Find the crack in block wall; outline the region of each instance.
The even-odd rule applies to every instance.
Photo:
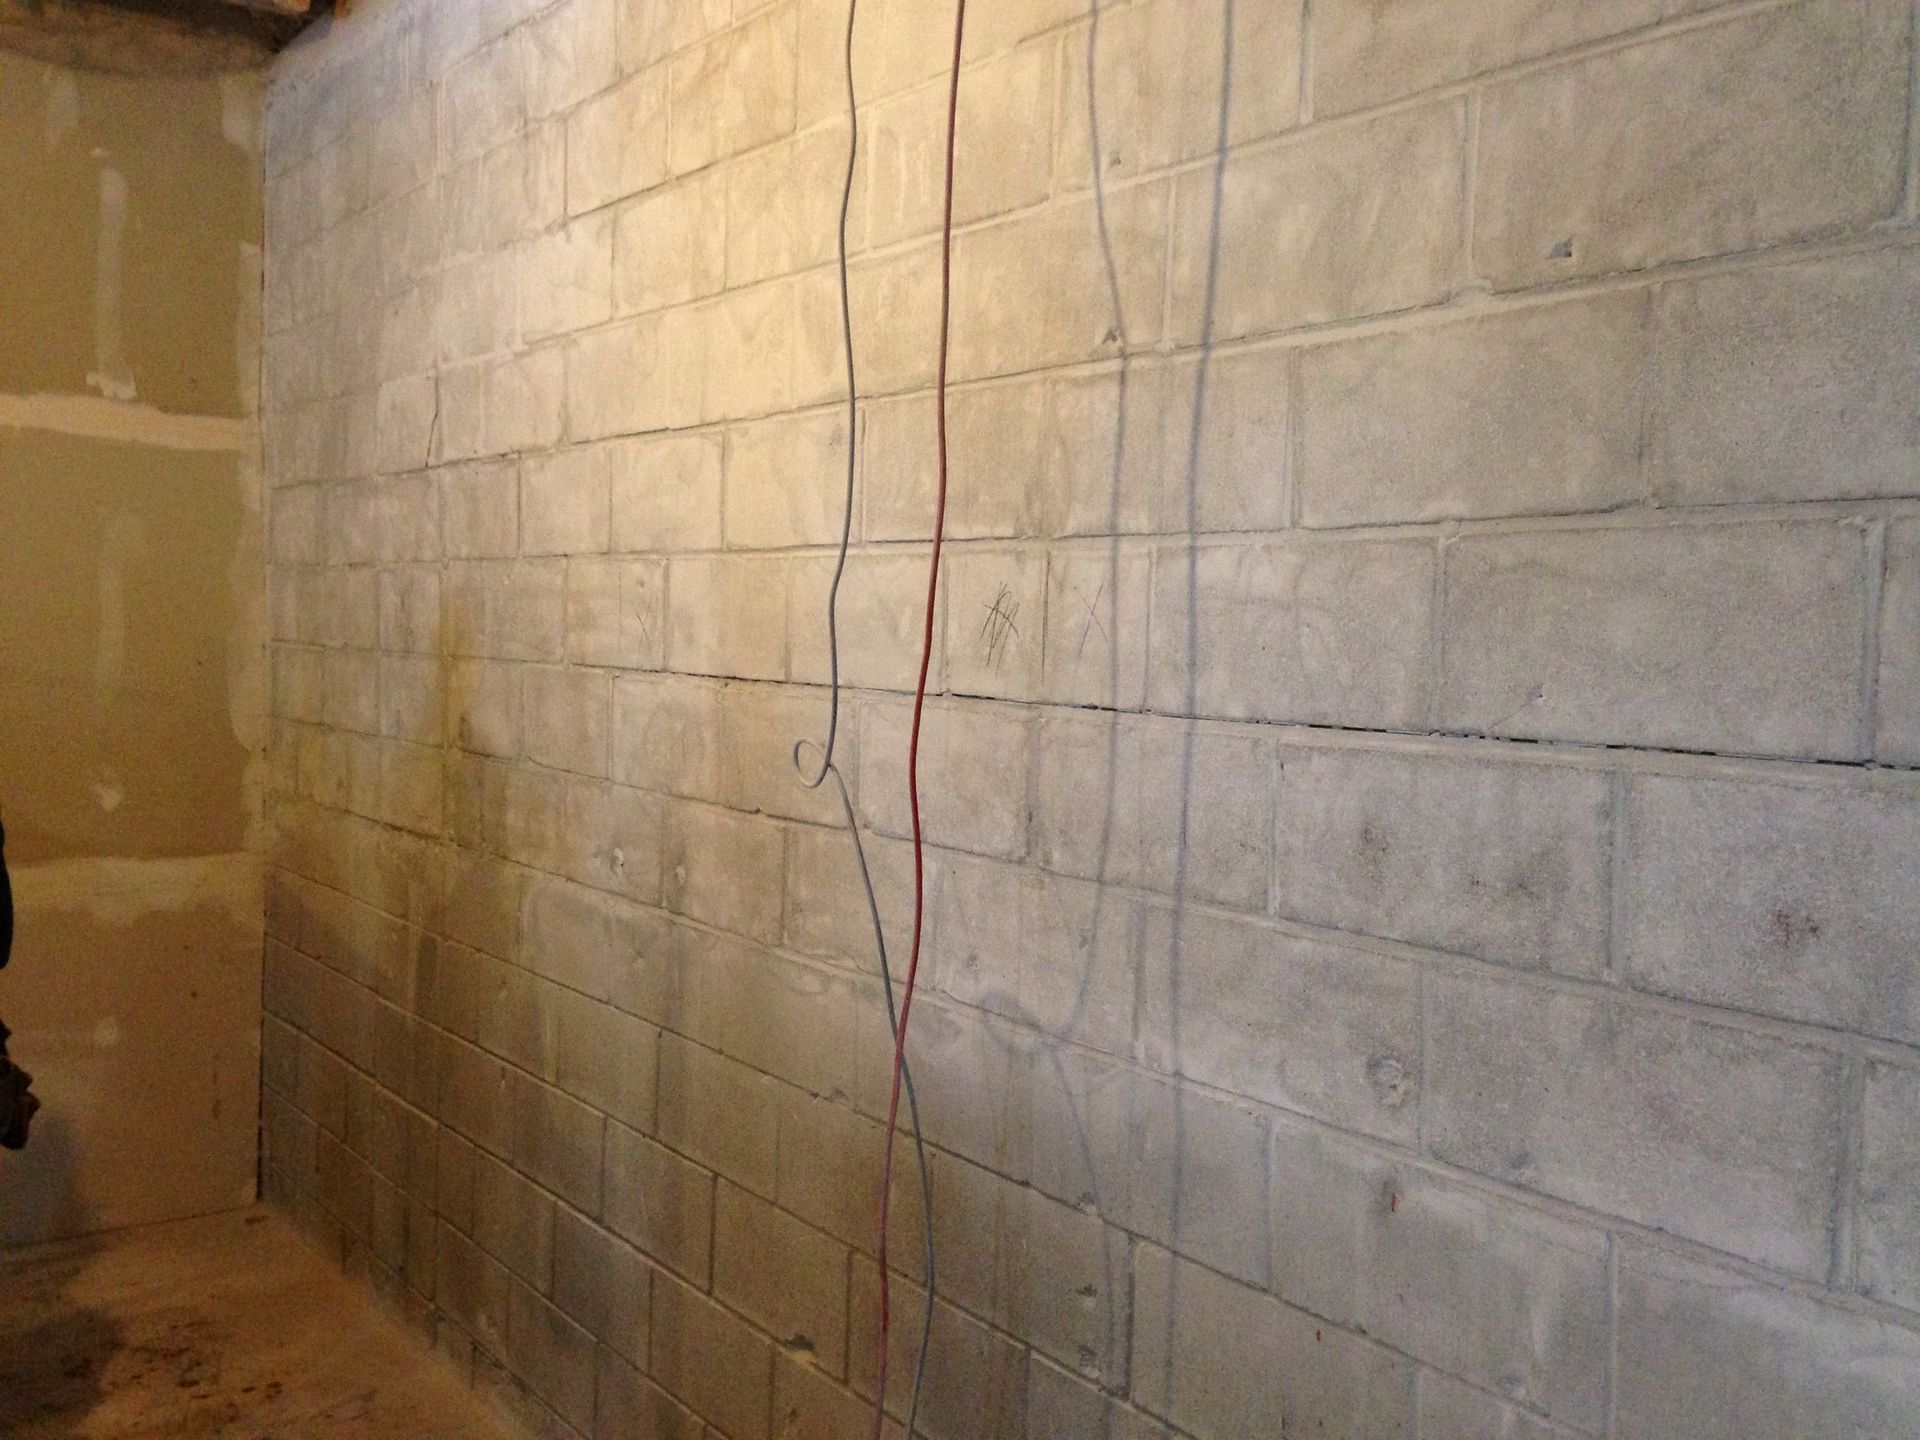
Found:
[[[924,1425],[931,1437],[1607,1437],[1905,1437],[1920,1424],[1920,916],[1910,878],[1920,843],[1920,455],[1911,6],[1880,1],[1457,0],[975,0],[959,94],[951,536],[924,767],[931,847],[927,985],[913,1035],[941,1259]],[[875,1214],[889,1041],[849,844],[832,803],[795,785],[789,752],[825,721],[824,610],[847,446],[833,244],[845,143],[841,0],[391,0],[314,31],[277,64],[269,107],[266,383],[274,723],[265,1085],[268,1192],[492,1394],[555,1436],[842,1437],[864,1431],[876,1384]],[[903,744],[930,530],[945,3],[863,0],[855,49],[863,141],[850,218],[861,459],[842,626],[848,767],[895,944],[910,910]],[[919,1193],[900,1167],[892,1414],[903,1417],[917,1304]]]

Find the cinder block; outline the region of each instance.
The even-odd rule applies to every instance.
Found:
[[[1278,763],[1275,748],[1259,735],[1147,718],[1053,714],[1040,721],[1035,772],[1035,859],[1047,869],[1088,879],[1171,893],[1178,886],[1189,897],[1256,912],[1265,910],[1273,858],[1273,781]]]
[[[526,887],[521,926],[521,958],[532,971],[604,1002],[613,995],[616,970],[624,959],[620,956],[616,901],[587,888],[544,876],[533,877]]]
[[[556,1083],[569,1094],[626,1125],[648,1131],[655,1122],[658,1031],[653,1025],[571,991],[554,986],[551,999],[555,1029]]]
[[[750,284],[831,260],[836,254],[848,149],[844,118],[841,123],[805,130],[791,139],[739,157],[725,169],[725,276],[730,285]],[[857,179],[848,217],[849,250],[865,248],[864,194]],[[711,264],[710,231],[699,238],[704,264]],[[705,184],[705,175],[688,183]]]
[[[1650,458],[1656,492],[1683,504],[1913,495],[1920,448],[1904,402],[1920,379],[1920,360],[1904,319],[1920,308],[1920,267],[1907,252],[1892,250],[1666,284],[1660,290],[1656,310],[1658,371],[1651,397]]]
[[[568,214],[581,214],[662,182],[668,177],[668,77],[663,67],[640,71],[574,110],[565,120],[567,164],[566,193]]]
[[[592,1424],[595,1410],[595,1344],[592,1336],[525,1286],[513,1285],[509,1311],[508,1353],[512,1367],[530,1389],[571,1425],[583,1429]]]
[[[1282,1300],[1330,1320],[1350,1325],[1396,1349],[1586,1430],[1602,1427],[1609,1322],[1606,1235],[1480,1192],[1332,1133],[1282,1119],[1274,1127],[1272,1174],[1273,1292]]]
[[[663,902],[670,911],[769,944],[779,938],[783,900],[785,830],[778,823],[690,802],[674,801],[667,805],[663,846]]]
[[[705,381],[707,330],[699,312],[682,309],[643,315],[627,323],[581,335],[568,345],[566,365],[568,420],[571,438],[590,439],[691,425],[699,422]]]
[[[527,118],[524,54],[515,39],[501,39],[485,46],[447,71],[441,87],[440,160],[443,167],[485,152],[513,137],[525,125]],[[359,178],[366,179],[363,165]]]
[[[487,461],[449,467],[439,471],[446,551],[454,559],[508,557],[517,553],[519,544],[519,468],[515,461]]]
[[[1425,728],[1435,552],[1427,542],[1299,538],[1227,545],[1170,543],[1155,547],[1150,690],[1152,707],[1163,712],[1396,729]]]
[[[1308,348],[1300,354],[1300,506],[1304,525],[1331,526],[1612,509],[1645,497],[1640,463],[1642,378],[1647,365],[1649,300],[1646,292],[1630,292]]]
[[[1271,1260],[1268,1232],[1268,1123],[1262,1115],[1115,1061],[1060,1049],[1035,1066],[1032,1181],[1037,1190],[1175,1252],[1263,1289],[1269,1284]]]
[[[523,675],[527,757],[539,764],[589,775],[606,776],[609,768],[609,728],[611,717],[611,677],[604,672],[563,667],[528,666]]]
[[[1112,356],[1122,347],[1148,347],[1160,338],[1170,183],[1153,181],[1108,195],[1104,220],[1118,282],[1120,313],[1116,315],[1102,243],[1100,219],[1092,200],[1075,201],[960,234],[955,243],[951,367],[961,380],[1003,375]]]
[[[956,138],[954,219],[962,225],[1046,199],[1052,178],[1054,118],[1055,54],[1051,45],[1033,45],[1000,55],[962,72]],[[867,243],[880,246],[938,230],[943,212],[948,86],[936,81],[874,106],[863,140],[861,167],[867,204]]]
[[[1363,1440],[1397,1440],[1410,1435],[1414,1363],[1366,1338],[1332,1326],[1151,1246],[1140,1246],[1135,1259],[1133,1401],[1204,1440],[1280,1440],[1280,1436],[1323,1431]]]
[[[923,829],[933,843],[1016,860],[1027,852],[1028,774],[1032,750],[1030,717],[1009,705],[936,702],[924,710],[920,740],[920,775]],[[903,838],[911,835],[906,766],[913,708],[902,703],[870,702],[859,707],[859,812],[866,824],[881,833]]]
[[[921,1400],[920,1422],[933,1440],[956,1440],[977,1434],[1019,1434],[1025,1407],[1026,1352],[1009,1338],[942,1301],[936,1299],[929,1351],[940,1363],[928,1362]],[[919,1316],[923,1315],[924,1290],[897,1274],[890,1284],[889,1374],[884,1406],[887,1415],[904,1421],[910,1399],[920,1332]],[[849,1331],[850,1386],[871,1405],[878,1389],[879,1293],[877,1269],[869,1263],[854,1266]]]
[[[1874,1297],[1912,1309],[1920,1309],[1920,1072],[1875,1063],[1868,1067],[1864,1106],[1865,1118],[1858,1221],[1861,1289]]]
[[[1107,183],[1212,153],[1223,139],[1232,146],[1279,132],[1299,122],[1303,6],[1290,2],[1239,5],[1216,0],[1158,0],[1099,17],[1097,33],[1070,32],[1065,47],[1060,167],[1062,184],[1077,189],[1094,183],[1091,139],[1097,143]],[[1097,115],[1098,134],[1090,132],[1089,115]],[[1232,17],[1233,35],[1226,35],[1226,17]]]
[[[725,555],[717,556],[677,556],[670,561],[666,664],[679,672],[757,679],[787,679],[786,571],[790,563],[782,557]]]
[[[832,782],[808,791],[793,756],[796,743],[809,742],[803,762],[810,776],[818,763],[827,728],[828,697],[814,689],[737,684],[726,688],[720,714],[721,787],[719,797],[732,808],[747,812],[844,827],[844,813]],[[857,778],[857,717],[843,695],[840,725],[835,740],[836,762],[850,783]]]
[[[724,539],[728,548],[752,549],[835,544],[841,538],[847,502],[848,433],[845,412],[837,409],[817,413],[770,418],[729,430],[726,443]]]
[[[1797,1274],[1824,1276],[1829,1259],[1832,1203],[1842,1132],[1842,1063],[1835,1054],[1660,1012],[1488,977],[1436,975],[1429,981],[1424,1139],[1432,1155],[1445,1161],[1687,1237]]]
[[[383,472],[407,471],[431,463],[434,434],[434,416],[438,408],[437,383],[433,375],[421,375],[387,382],[380,389],[378,403],[378,465]]]
[[[474,659],[445,665],[448,690],[446,700],[447,736],[457,747],[480,754],[511,757],[520,754],[523,666]]]
[[[1446,547],[1444,638],[1438,719],[1446,729],[1533,738],[1843,759],[1858,755],[1860,642],[1864,618],[1864,540],[1855,523],[1791,522],[1473,535]]]
[[[1143,1054],[1153,1067],[1385,1139],[1410,1142],[1417,1132],[1421,1090],[1421,997],[1419,969],[1408,962],[1298,937],[1246,920],[1187,908],[1176,933],[1174,911],[1162,909],[1143,946]]]
[[[928,565],[925,548],[856,551],[849,559],[839,598],[839,640],[843,684],[856,688],[913,691],[920,663]],[[825,611],[833,569],[831,556],[796,561],[790,565],[790,630],[791,680],[824,685],[830,673]],[[937,608],[930,677],[943,674],[942,618]],[[762,588],[752,601],[763,616],[768,605],[781,603]]]
[[[435,321],[438,338],[438,356],[443,361],[464,361],[512,349],[519,338],[515,256],[509,251],[485,251],[449,266],[440,273]]]
[[[1051,703],[1124,710],[1143,709],[1147,697],[1153,555],[1150,543],[1092,542],[1053,546],[1049,550],[1042,669],[1042,695]]]
[[[920,1093],[922,1126],[929,1142],[1015,1180],[1026,1180],[1032,1148],[1031,1073],[1035,1059],[1033,1042],[1018,1030],[971,1009],[945,1003],[935,995],[923,993],[914,1003],[909,1058]],[[887,1026],[869,1020],[856,1030],[858,1076],[853,1098],[858,1109],[871,1118],[884,1119],[887,1114],[894,1043]],[[870,1017],[877,999],[868,1002]]]
[[[937,857],[930,885],[928,938],[924,953],[933,966],[932,982],[957,1000],[1023,1021],[1052,1036],[1123,1054],[1131,1048],[1137,979],[1149,925],[1142,902],[1122,892],[1021,867],[951,853]]]
[[[774,280],[757,287],[727,292],[696,311],[707,332],[707,359],[700,417],[707,422],[770,414],[788,409],[795,403],[793,379],[796,332],[794,317],[796,286],[791,280]]]
[[[781,1350],[774,1351],[773,1410],[775,1432],[783,1440],[837,1440],[841,1437],[863,1432],[871,1422],[871,1403],[860,1400],[804,1361]]]
[[[569,109],[613,83],[618,74],[615,0],[568,0],[523,25],[517,33],[524,52],[528,112],[533,118],[542,119]]]
[[[1049,382],[1050,405],[1039,417],[1046,427],[1044,466],[1037,484],[1030,480],[1020,487],[1026,505],[1040,504],[1044,533],[1063,536],[1105,536],[1152,532],[1163,524],[1181,529],[1170,512],[1177,507],[1184,521],[1185,495],[1176,507],[1165,505],[1168,476],[1183,472],[1190,436],[1168,423],[1173,368],[1139,357],[1126,357],[1119,363],[1088,374],[1070,374]]]
[[[718,1188],[714,1226],[714,1295],[776,1338],[788,1351],[805,1353],[831,1375],[845,1373],[848,1253],[845,1247],[748,1192],[721,1181]]]
[[[526,241],[518,251],[519,305],[522,332],[531,340],[569,333],[606,321],[613,313],[614,269],[614,226],[605,213],[581,217],[563,227]]]
[[[606,1225],[657,1263],[674,1269],[705,1289],[710,1282],[710,1259],[713,1228],[714,1176],[621,1124],[608,1126],[606,1161]]]
[[[1910,1434],[1920,1407],[1920,1340],[1912,1330],[1776,1290],[1742,1275],[1662,1254],[1638,1243],[1625,1243],[1620,1253],[1618,1287],[1618,1376],[1614,1432],[1624,1440],[1654,1440],[1678,1434],[1723,1434],[1769,1440],[1825,1435],[1891,1440]]]
[[[568,877],[598,889],[610,890],[646,904],[657,904],[660,896],[663,817],[661,798],[645,792],[584,779],[569,779],[565,786],[560,869]]]
[[[724,797],[725,749],[721,732],[724,688],[710,681],[676,675],[621,675],[615,679],[614,777],[621,782],[657,792],[719,802]]]
[[[1037,1355],[1032,1358],[1028,1376],[1028,1435],[1087,1437],[1091,1440],[1172,1440],[1169,1432],[1100,1389]]]
[[[378,640],[383,649],[421,652],[438,651],[440,647],[440,574],[438,569],[425,567],[396,567],[381,571],[378,582]]]
[[[1037,533],[1038,512],[1047,499],[1044,464],[1050,387],[1044,382],[1022,380],[1011,383],[964,388],[951,393],[948,400],[949,490],[946,534],[949,539],[1020,537]],[[936,414],[932,397],[916,395],[871,403],[865,410],[863,535],[870,540],[930,539],[937,484]]]
[[[444,1122],[479,1147],[504,1158],[512,1153],[513,1110],[510,1067],[496,1058],[450,1037],[439,1046],[439,1077],[436,1112]],[[327,1116],[316,1113],[315,1118],[326,1126]],[[315,1114],[303,1100],[301,1108]]]
[[[621,70],[628,72],[639,70],[726,27],[731,11],[731,0],[688,0],[684,3],[661,5],[658,0],[618,0],[618,53]]]
[[[448,653],[508,660],[559,661],[564,652],[564,562],[544,561],[472,561],[449,564],[442,580],[444,642]]]
[[[1419,1434],[1422,1440],[1574,1440],[1577,1434],[1450,1377],[1431,1370],[1421,1370],[1418,1383]]]
[[[629,1364],[603,1349],[599,1357],[596,1440],[624,1440],[631,1436],[653,1436],[660,1440],[700,1440],[705,1430],[700,1418],[680,1405]],[[643,0],[657,14],[660,8]]]
[[[650,1371],[660,1385],[737,1440],[768,1440],[773,1343],[728,1311],[670,1277],[662,1275],[655,1278]]]
[[[663,559],[575,559],[568,564],[566,579],[566,623],[568,656],[576,662],[630,669],[659,669],[664,661],[666,589],[666,565]]]
[[[1489,90],[1484,97],[1474,201],[1473,268],[1501,290],[1766,246],[1868,225],[1892,215],[1901,194],[1908,18],[1881,5],[1801,5],[1735,20],[1523,76]],[[1685,164],[1676,163],[1671,136],[1686,134]]]
[[[1887,528],[1879,625],[1879,664],[1876,693],[1875,754],[1884,761],[1903,764],[1920,764],[1920,522],[1896,522]]]
[[[722,436],[705,434],[628,440],[612,447],[612,547],[619,551],[682,551],[720,548],[722,519]]]
[[[1533,0],[1445,0],[1416,7],[1371,5],[1365,0],[1332,0],[1324,6],[1315,5],[1313,107],[1317,117],[1346,113],[1652,24],[1666,15],[1704,7],[1703,0],[1596,0],[1574,7],[1542,5]]]
[[[870,972],[877,970],[872,922],[860,883],[856,857],[843,827],[838,830],[797,827],[788,835],[784,944],[801,954],[823,957]],[[910,846],[875,836],[862,836],[865,854],[890,946],[911,926],[912,892]]]
[[[1014,548],[968,544],[948,551],[943,562],[943,582],[947,591],[946,622],[947,687],[951,693],[1025,701],[1038,697],[1043,683],[1045,598],[1048,552],[1033,545]]]
[[[869,1254],[875,1246],[881,1180],[882,1138],[879,1123],[861,1116],[845,1104],[783,1088],[778,1123],[782,1143],[779,1155],[776,1197],[781,1208]],[[884,1025],[884,1011],[868,1015],[870,1022]]]
[[[729,219],[724,175],[715,171],[689,177],[642,195],[615,212],[613,239],[614,304],[620,315],[648,312],[717,294],[726,282],[724,247],[714,238],[725,233]]]
[[[1908,1041],[1920,1040],[1920,981],[1911,959],[1920,947],[1920,899],[1911,884],[1910,860],[1920,846],[1920,797],[1896,790],[1878,793],[1634,776],[1628,789],[1623,952],[1626,975],[1639,987],[1725,1006]]]
[[[517,1166],[563,1199],[590,1216],[598,1216],[601,1208],[605,1117],[558,1090],[523,1075],[514,1076],[514,1157]]]
[[[735,1061],[668,1033],[661,1036],[657,1133],[662,1142],[730,1180],[761,1195],[773,1194],[777,1164],[777,1140],[784,1087]]]
[[[720,34],[674,57],[670,65],[674,122],[671,133],[671,162],[674,175],[684,175],[724,158],[793,132],[797,80],[796,13],[791,7],[775,7],[740,28]]]
[[[508,1271],[451,1226],[444,1223],[439,1227],[435,1284],[436,1303],[475,1340],[500,1354],[506,1351],[509,1319],[508,1312],[513,1282]]]
[[[551,1196],[510,1167],[483,1154],[474,1155],[473,1239],[499,1262],[543,1294],[550,1290],[556,1205]]]
[[[1604,773],[1485,763],[1458,753],[1412,755],[1344,748],[1281,752],[1276,907],[1281,914],[1310,923],[1463,953],[1502,963],[1591,977],[1605,971],[1609,939],[1610,781]]]
[[[1172,251],[1172,338],[1188,344],[1206,335],[1221,339],[1439,303],[1451,292],[1460,246],[1458,221],[1464,160],[1465,114],[1459,102],[1444,102],[1322,132],[1280,146],[1229,158],[1216,185],[1213,167],[1184,173],[1177,184]],[[1287,217],[1305,214],[1323,218],[1309,227],[1289,223]]]
[[[562,437],[564,409],[564,353],[558,345],[490,363],[486,377],[486,453],[518,452],[555,446]]]

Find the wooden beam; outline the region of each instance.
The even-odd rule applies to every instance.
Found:
[[[303,16],[309,13],[311,6],[310,0],[228,0],[228,3],[237,5],[247,9],[281,15],[294,16]]]

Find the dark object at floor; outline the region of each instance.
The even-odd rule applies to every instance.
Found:
[[[9,1033],[4,1024],[0,1022],[0,1148],[22,1150],[27,1142],[31,1120],[39,1108],[39,1102],[31,1091],[31,1075],[11,1062],[7,1055],[6,1043]]]
[[[0,1021],[0,1147],[17,1151],[25,1146],[31,1121],[40,1104],[31,1092],[31,1075],[12,1064],[7,1055],[6,1043],[9,1033],[4,1023]],[[12,893],[5,862],[5,826],[0,823],[0,968],[4,968],[10,956],[14,924]]]

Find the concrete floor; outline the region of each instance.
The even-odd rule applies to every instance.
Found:
[[[262,1209],[162,1225],[0,1255],[0,1435],[7,1440],[513,1440],[396,1322],[385,1316],[312,1251],[285,1220]]]

